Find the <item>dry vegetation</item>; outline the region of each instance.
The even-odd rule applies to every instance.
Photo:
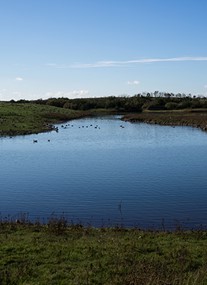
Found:
[[[203,130],[203,131],[207,131],[207,109],[193,109],[195,110],[191,110],[169,111],[146,111],[141,113],[124,115],[123,121],[124,120],[132,122],[142,122],[152,124],[166,125],[173,126],[190,126],[199,128]]]

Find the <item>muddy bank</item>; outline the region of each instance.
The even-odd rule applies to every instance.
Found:
[[[204,131],[207,131],[207,110],[190,110],[188,111],[167,111],[145,112],[134,114],[128,114],[123,117],[124,122],[125,121],[136,122],[142,122],[152,124],[166,125],[173,126],[189,126],[199,128]]]

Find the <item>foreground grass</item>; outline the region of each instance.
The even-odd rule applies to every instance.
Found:
[[[78,225],[68,226],[64,220],[54,221],[54,220],[45,225],[11,223],[1,222],[0,227],[0,284],[42,284],[116,284],[153,285],[157,284],[168,285],[202,285],[207,284],[207,232],[202,230],[200,231],[188,231],[167,232],[145,231],[134,229],[110,228],[84,228]]]
[[[18,135],[22,135],[43,132],[52,130],[52,125],[58,122],[65,121],[81,117],[87,115],[87,114],[80,111],[76,111],[62,108],[58,108],[53,106],[33,104],[31,103],[19,103],[0,102],[0,135],[11,135],[9,136]]]

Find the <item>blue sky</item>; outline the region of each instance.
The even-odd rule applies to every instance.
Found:
[[[176,93],[180,92],[207,95],[207,0],[78,0],[0,0],[0,36],[1,42],[0,51],[0,100],[45,98],[66,96],[70,98],[107,96],[132,95],[145,91],[152,92],[156,90]]]

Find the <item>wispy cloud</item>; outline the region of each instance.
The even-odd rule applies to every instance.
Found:
[[[15,80],[18,81],[23,81],[23,78],[21,77],[16,77]]]
[[[53,67],[59,69],[61,69],[78,68],[76,69],[81,68],[79,69],[85,68],[108,67],[119,66],[118,62],[112,61],[97,61],[99,62],[91,63],[76,63],[68,65],[66,64],[54,64],[56,63],[50,64],[52,63],[46,64],[49,67]]]
[[[127,63],[145,63],[168,62],[176,62],[193,61],[207,61],[207,57],[173,57],[171,58],[155,58],[141,59],[128,61]]]
[[[136,80],[132,80],[134,81],[127,81],[127,84],[130,85],[139,85],[140,83],[140,81]]]
[[[128,66],[136,64],[156,63],[163,62],[178,62],[197,61],[207,61],[207,57],[174,57],[170,58],[150,58],[140,59],[121,61],[99,61],[92,63],[77,63],[66,65],[68,64],[60,64],[50,63],[46,66],[50,67],[62,69],[71,69],[75,68],[79,69],[90,68],[103,68]]]

